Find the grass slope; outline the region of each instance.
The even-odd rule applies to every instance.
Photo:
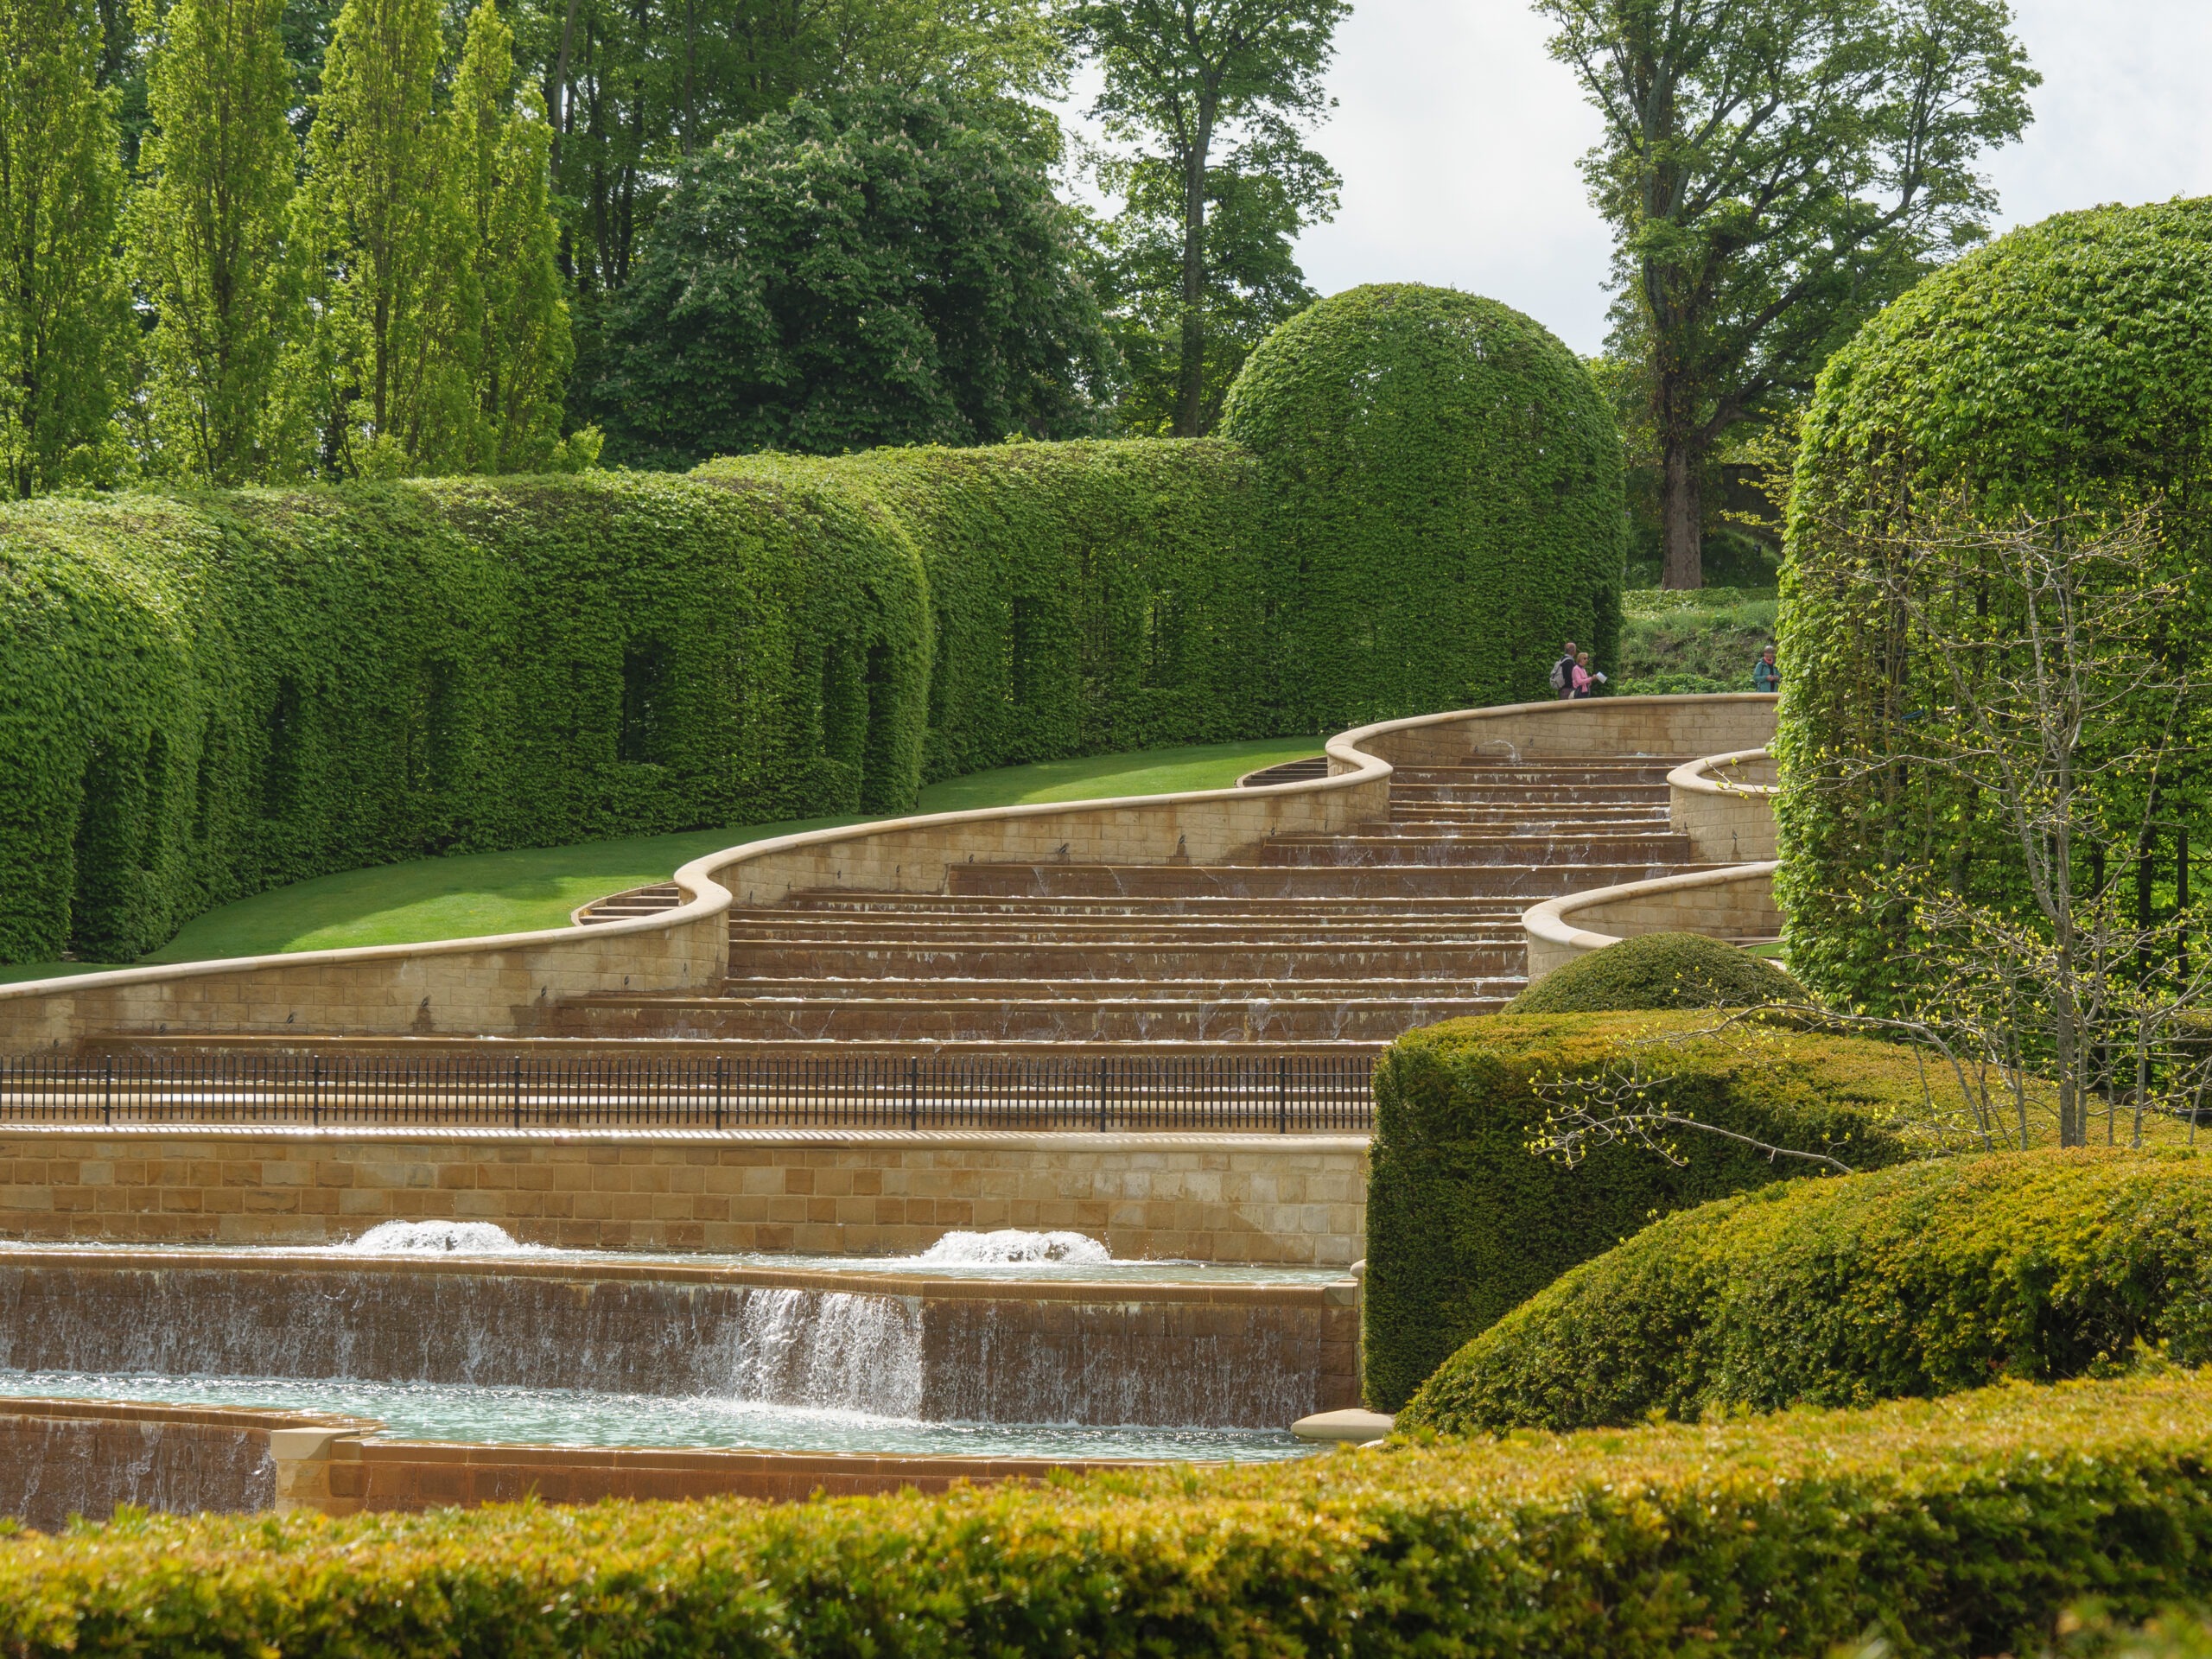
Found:
[[[605,894],[666,880],[683,863],[720,849],[790,833],[867,821],[857,817],[833,817],[708,830],[551,848],[447,857],[355,870],[296,883],[220,907],[188,923],[169,944],[141,960],[156,963],[472,937],[563,925],[575,907]],[[1313,738],[1288,738],[1150,751],[1003,768],[941,783],[923,791],[918,810],[938,813],[1023,804],[1160,794],[1229,786],[1247,771],[1319,752]],[[0,966],[0,983],[92,971],[111,964],[60,963]]]
[[[1773,643],[1778,604],[1773,589],[1716,588],[1682,591],[1634,590],[1623,594],[1624,615],[1619,659],[1611,689],[1615,695],[1666,692],[1753,691],[1752,666],[1764,645]]]

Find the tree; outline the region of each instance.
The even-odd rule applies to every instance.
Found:
[[[1156,334],[1173,319],[1172,400],[1166,393],[1164,353],[1152,401],[1173,410],[1167,429],[1179,436],[1209,431],[1226,382],[1216,328],[1245,347],[1309,297],[1287,249],[1295,231],[1332,213],[1337,177],[1324,158],[1304,148],[1304,130],[1328,107],[1321,77],[1333,53],[1333,29],[1350,9],[1348,0],[1077,0],[1069,13],[1071,38],[1099,56],[1105,84],[1091,111],[1113,141],[1135,147],[1131,156],[1109,163],[1105,176],[1128,192],[1128,209],[1112,237],[1122,293],[1141,331]]]
[[[2202,1011],[2212,994],[2202,903],[2190,902],[2185,875],[2167,887],[2162,852],[2171,852],[2171,793],[2192,765],[2208,701],[2170,626],[2189,610],[2196,578],[2149,512],[1987,518],[1955,493],[1935,493],[1877,518],[1792,526],[1800,589],[1863,618],[1888,680],[1853,749],[1798,757],[1802,784],[1852,804],[1888,800],[1873,816],[1920,821],[1847,901],[1888,913],[1910,993],[1881,1022],[2002,1076],[2025,1144],[2031,1096],[2053,1096],[2061,1145],[2082,1145],[2094,1105],[2130,1105],[2139,1145],[2145,1111],[2196,1109],[2206,1084]],[[1909,807],[1899,797],[1909,775],[1918,799]]]
[[[144,182],[127,216],[132,264],[156,322],[146,345],[150,466],[179,475],[231,485],[285,469],[276,448],[275,389],[279,356],[297,315],[296,296],[284,258],[285,226],[296,181],[298,150],[289,124],[293,87],[278,31],[283,0],[176,0],[149,26],[148,97],[151,125],[140,144]]]
[[[2031,118],[2024,94],[2039,81],[2011,33],[2005,0],[1538,0],[1538,10],[1559,25],[1551,52],[1573,67],[1605,122],[1605,137],[1584,161],[1593,202],[1614,226],[1618,286],[1613,351],[1643,364],[1662,470],[1663,586],[1701,586],[1700,483],[1707,454],[1730,430],[1804,395],[1828,357],[1868,315],[1917,279],[1942,251],[1980,238],[1994,195],[1973,168],[1981,151],[2017,137]]]
[[[65,483],[99,481],[114,474],[124,454],[114,419],[128,346],[130,315],[118,243],[123,175],[110,98],[94,84],[103,53],[99,31],[70,0],[0,0],[0,484],[19,498]]]
[[[294,378],[315,402],[326,464],[341,472],[380,474],[441,468],[465,457],[474,427],[475,277],[443,130],[432,108],[441,43],[436,0],[347,0],[333,32],[308,148],[308,175],[294,213],[294,232],[318,316],[315,341]]]
[[[1001,106],[977,114],[936,95],[878,87],[819,104],[802,99],[787,112],[730,132],[683,168],[641,248],[632,280],[609,308],[607,368],[593,395],[620,458],[640,464],[686,466],[712,454],[774,448],[830,454],[885,443],[993,442],[1012,434],[1054,438],[1090,431],[1110,354],[1094,298],[1080,276],[1071,215],[1051,189],[1052,132]]]
[[[467,241],[477,338],[474,355],[477,429],[466,461],[472,471],[506,472],[542,469],[556,455],[567,372],[573,355],[568,313],[555,260],[556,232],[546,202],[550,130],[531,93],[524,107],[516,107],[512,35],[491,0],[481,0],[470,18],[448,119],[447,146]]]

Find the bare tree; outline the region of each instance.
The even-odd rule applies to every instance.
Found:
[[[1880,861],[1865,899],[1898,917],[1912,1003],[1895,1026],[2001,1079],[2024,1144],[2031,1097],[2054,1093],[2060,1145],[2082,1145],[2100,1103],[2111,1126],[2124,1103],[2139,1144],[2146,1113],[2194,1109],[2204,1086],[2197,1017],[2212,989],[2212,960],[2188,945],[2204,918],[2180,891],[2164,911],[2152,904],[2162,814],[2181,766],[2201,690],[2165,639],[2165,619],[2180,614],[2185,584],[2150,512],[1988,520],[1947,496],[1902,512],[1885,529],[1832,523],[1820,527],[1830,562],[1802,579],[1849,581],[1879,611],[1897,659],[1859,753],[1824,758],[1825,786],[1867,793],[1870,783],[1908,778],[1928,830],[1918,850]]]

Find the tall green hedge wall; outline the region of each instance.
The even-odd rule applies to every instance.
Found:
[[[1218,741],[1306,729],[1294,714],[1269,700],[1255,668],[1270,652],[1262,588],[1268,575],[1253,458],[1220,442],[1128,441],[879,449],[832,461],[760,454],[709,462],[695,475],[717,482],[798,480],[894,518],[915,546],[925,571],[936,626],[925,778],[931,782],[990,767],[1185,742]]]
[[[923,574],[912,550],[879,511],[794,481],[723,491],[642,475],[31,502],[0,515],[0,615],[8,664],[0,714],[0,960],[126,959],[160,943],[194,913],[241,894],[338,868],[414,856],[909,804],[919,774],[930,643]]]
[[[2014,882],[1999,837],[1975,821],[1975,807],[1923,770],[1898,766],[1847,779],[1849,761],[1873,752],[1875,723],[1905,719],[1936,692],[1936,657],[1874,594],[1848,531],[1884,527],[1936,491],[1960,492],[1996,514],[2019,507],[2044,515],[2158,503],[2168,551],[2195,591],[2154,648],[2179,668],[2197,664],[2212,631],[2212,199],[2063,214],[2013,233],[1930,276],[1871,322],[1826,368],[1807,419],[1794,484],[1778,635],[1786,677],[1776,745],[1781,766],[1779,898],[1789,919],[1792,969],[1817,991],[1880,1007],[1897,993],[1899,907],[1861,905],[1872,870],[1909,860],[1985,888]],[[2164,778],[2168,817],[2199,811],[2208,792],[2202,775]],[[2183,734],[2184,750],[2212,733]]]
[[[1909,1156],[1916,1143],[1900,1126],[1925,1116],[1923,1075],[1908,1051],[1866,1039],[1772,1031],[1738,1037],[1711,1035],[1711,1013],[1504,1015],[1455,1021],[1409,1033],[1390,1046],[1378,1068],[1367,1212],[1367,1271],[1363,1336],[1367,1402],[1383,1411],[1399,1408],[1455,1351],[1570,1268],[1611,1249],[1655,1217],[1818,1168],[1775,1161],[1749,1147],[1683,1132],[1687,1166],[1675,1168],[1642,1147],[1601,1147],[1573,1170],[1529,1151],[1551,1109],[1536,1085],[1619,1074],[1634,1059],[1668,1079],[1662,1096],[1673,1110],[1774,1145],[1827,1153],[1856,1169],[1879,1166]]]
[[[1592,649],[1600,667],[1616,661],[1624,530],[1621,448],[1613,417],[1580,359],[1541,326],[1501,303],[1451,290],[1395,283],[1357,288],[1322,302],[1284,324],[1255,349],[1226,399],[1221,432],[1256,455],[1280,563],[1268,599],[1281,653],[1274,669],[1283,703],[1318,727],[1339,728],[1423,709],[1476,706],[1548,696],[1548,671],[1566,638]]]
[[[828,461],[760,455],[709,463],[689,478],[628,474],[44,500],[0,510],[0,961],[130,960],[212,905],[324,872],[426,855],[911,805],[918,784],[995,766],[1178,743],[1322,731],[1344,721],[1540,694],[1556,637],[1618,606],[1619,485],[1574,411],[1605,410],[1573,357],[1525,318],[1465,296],[1364,289],[1305,325],[1338,373],[1370,356],[1371,398],[1321,403],[1278,354],[1238,394],[1247,443],[1157,441],[880,450]],[[1300,665],[1316,639],[1367,640],[1331,670],[1324,696]]]

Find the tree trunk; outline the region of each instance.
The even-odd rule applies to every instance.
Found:
[[[1662,426],[1662,588],[1694,589],[1703,586],[1701,556],[1701,476],[1704,454],[1688,431]]]
[[[1177,437],[1197,437],[1204,435],[1205,323],[1204,310],[1205,271],[1203,245],[1205,207],[1205,188],[1210,139],[1210,129],[1203,124],[1185,162],[1180,342],[1177,410],[1172,432]]]

